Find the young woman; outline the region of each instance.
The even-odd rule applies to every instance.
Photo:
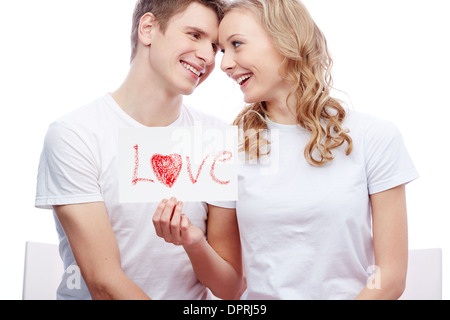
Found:
[[[236,204],[212,203],[216,206],[236,208],[247,280],[246,298],[251,299],[398,299],[404,290],[407,265],[408,242],[405,184],[417,178],[417,173],[404,145],[401,135],[395,126],[389,122],[344,108],[340,102],[329,95],[332,88],[330,72],[332,63],[325,38],[302,3],[297,0],[235,0],[229,7],[219,27],[219,43],[224,54],[221,69],[238,83],[248,105],[234,121],[243,131],[241,149],[247,160],[239,169],[239,200]]]

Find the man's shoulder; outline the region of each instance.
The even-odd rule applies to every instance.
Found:
[[[56,120],[56,122],[75,123],[79,122],[80,123],[85,123],[93,120],[98,118],[99,113],[104,113],[108,108],[108,101],[106,96],[104,95],[93,100],[67,113]]]
[[[47,140],[53,138],[50,140],[59,139],[65,139],[65,137],[77,137],[84,140],[92,137],[110,135],[112,131],[117,127],[117,120],[106,96],[101,96],[92,101],[69,112],[52,122],[49,126],[47,133]]]

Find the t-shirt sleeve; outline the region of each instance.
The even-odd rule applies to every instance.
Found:
[[[366,169],[369,194],[376,194],[410,182],[418,178],[418,174],[405,145],[403,137],[398,129],[393,123],[387,121],[376,119],[367,129],[364,142],[365,146]]]
[[[103,199],[98,181],[99,175],[99,171],[92,148],[88,145],[85,139],[74,129],[70,125],[63,122],[55,122],[49,128],[45,138],[43,150],[41,154],[38,170],[35,204],[37,208],[50,209],[55,205],[62,205],[94,202],[103,201]]]
[[[207,203],[212,205],[215,206],[223,208],[231,209],[235,209],[236,207],[236,201],[206,201]]]

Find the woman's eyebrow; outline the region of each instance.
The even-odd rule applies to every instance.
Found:
[[[238,37],[245,37],[243,36],[245,35],[241,34],[235,33],[237,34],[233,34],[228,37],[224,42],[228,42],[233,38],[237,36]],[[223,43],[219,43],[219,46],[223,45]]]
[[[237,37],[242,37],[245,35],[241,34],[233,34],[229,36],[226,40],[228,42],[229,41],[234,37],[239,36]]]

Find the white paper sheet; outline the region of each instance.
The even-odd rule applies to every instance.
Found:
[[[222,127],[205,127],[198,126],[192,127],[136,128],[129,128],[119,129],[119,191],[121,203],[158,202],[165,198],[173,196],[182,201],[231,201],[237,200],[237,127],[232,126]]]

